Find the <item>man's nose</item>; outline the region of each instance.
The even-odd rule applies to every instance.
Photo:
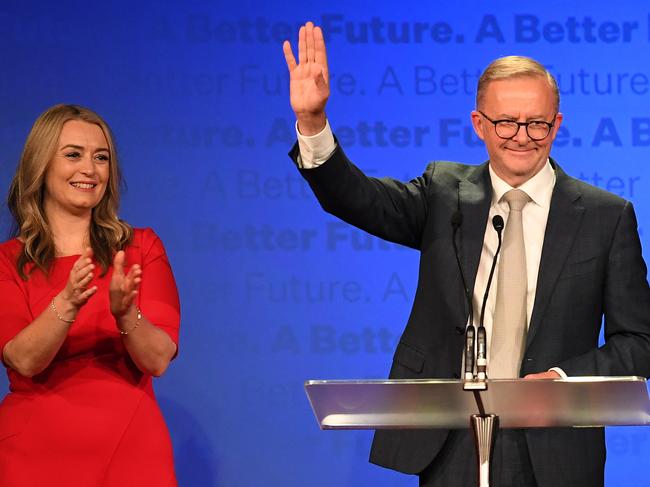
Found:
[[[527,132],[527,127],[524,125],[519,125],[516,134],[512,137],[514,138],[512,139],[521,144],[527,144],[530,139]]]

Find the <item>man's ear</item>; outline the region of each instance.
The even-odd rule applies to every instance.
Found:
[[[471,121],[475,132],[479,138],[483,141],[485,140],[485,132],[486,126],[485,121],[482,116],[478,111],[475,110],[471,112]]]
[[[563,114],[560,112],[558,112],[555,118],[554,123],[551,134],[552,138],[551,140],[555,140],[555,138],[558,132],[560,127],[563,120]]]

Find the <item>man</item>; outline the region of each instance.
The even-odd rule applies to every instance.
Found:
[[[543,66],[530,58],[508,57],[492,62],[478,83],[476,109],[470,114],[474,130],[485,144],[490,161],[479,166],[440,162],[430,164],[422,176],[409,182],[368,178],[348,160],[329,129],[324,109],[329,93],[325,46],[321,30],[308,22],[299,32],[298,64],[288,42],[283,45],[290,76],[291,105],[297,116],[298,143],[290,153],[325,210],[377,236],[421,251],[419,283],[412,311],[394,357],[390,378],[459,378],[468,311],[461,276],[455,258],[453,239],[457,238],[468,289],[473,290],[474,316],[478,315],[498,237],[492,226],[492,216],[501,215],[505,221],[503,249],[495,278],[498,283],[488,302],[485,320],[488,335],[489,377],[557,378],[561,376],[618,375],[650,376],[650,296],[632,204],[566,175],[548,155],[562,121],[557,84]],[[597,486],[604,485],[604,432],[601,428],[585,429],[559,428],[499,431],[493,458],[493,485],[522,487]],[[377,431],[371,454],[372,463],[420,476],[421,486],[473,486],[476,476],[472,444],[468,431]],[[606,344],[598,349],[598,335],[604,315]],[[452,232],[452,222],[461,229]]]

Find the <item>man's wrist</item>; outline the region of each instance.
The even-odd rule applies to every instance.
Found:
[[[336,149],[336,142],[328,122],[326,119],[324,128],[317,134],[310,136],[306,136],[300,133],[297,126],[299,122],[296,122],[296,129],[300,154],[299,155],[296,162],[301,169],[311,169],[319,166],[325,162],[332,154]]]
[[[326,125],[326,116],[325,112],[314,114],[302,114],[297,117],[297,124],[298,130],[301,135],[308,136],[316,135],[323,131]]]

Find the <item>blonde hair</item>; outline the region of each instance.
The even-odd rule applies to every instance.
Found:
[[[476,101],[477,109],[480,106],[484,98],[488,85],[492,81],[522,77],[541,77],[547,80],[555,98],[555,111],[559,112],[560,98],[557,82],[551,74],[543,65],[531,58],[522,56],[507,56],[495,60],[489,64],[483,72],[478,82]]]
[[[89,109],[75,105],[59,104],[48,109],[37,118],[27,138],[17,169],[10,186],[8,197],[8,207],[16,221],[11,232],[14,237],[21,237],[24,244],[23,250],[19,255],[16,262],[18,271],[21,277],[26,280],[28,274],[36,268],[47,274],[55,256],[55,246],[43,207],[45,176],[47,169],[55,154],[63,125],[68,121],[76,120],[94,124],[100,127],[108,143],[109,155],[109,178],[106,190],[99,204],[93,209],[89,233],[90,245],[104,275],[111,264],[114,252],[121,250],[129,243],[133,235],[132,227],[117,217],[122,179],[113,137],[109,127],[99,115]],[[24,268],[31,263],[35,265],[27,274]]]

